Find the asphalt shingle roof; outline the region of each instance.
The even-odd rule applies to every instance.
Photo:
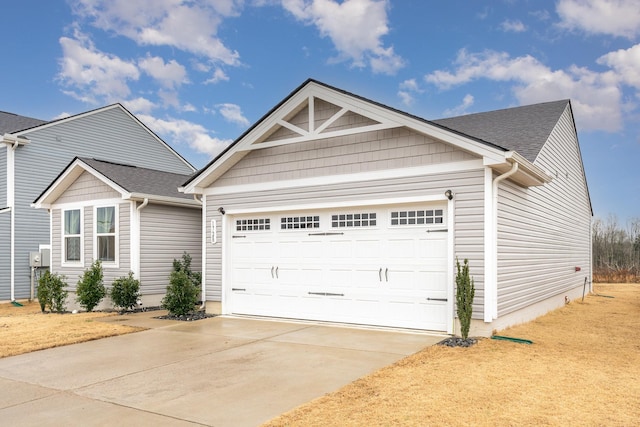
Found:
[[[38,126],[47,122],[43,120],[22,116],[12,113],[0,111],[0,135],[7,133],[12,133],[23,130]]]
[[[148,195],[186,199],[192,199],[192,195],[183,194],[176,189],[191,176],[189,175],[172,173],[128,165],[104,161],[90,158],[78,158],[129,192]]]
[[[435,120],[431,122],[496,145],[510,151],[515,151],[533,163],[568,104],[569,100],[556,101],[474,114]]]

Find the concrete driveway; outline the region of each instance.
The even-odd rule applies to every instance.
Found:
[[[0,423],[13,426],[78,425],[88,426],[129,425],[178,426],[183,425],[232,426],[256,426],[297,406],[334,390],[354,380],[439,341],[444,337],[415,333],[360,329],[326,325],[252,319],[219,317],[193,322],[179,322],[154,319],[147,313],[135,315],[111,317],[110,321],[150,327],[147,331],[0,359]]]

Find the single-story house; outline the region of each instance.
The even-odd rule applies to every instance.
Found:
[[[101,260],[105,284],[108,288],[117,277],[127,276],[130,270],[141,283],[141,299],[145,306],[157,306],[165,294],[174,259],[180,259],[185,251],[192,256],[193,271],[201,271],[201,202],[193,196],[178,192],[178,188],[190,175],[167,172],[88,158],[75,158],[34,202],[34,207],[48,210],[51,234],[51,272],[65,275],[72,295],[68,303],[74,303],[73,293],[79,277],[96,260]],[[101,306],[110,306],[107,298]]]
[[[482,335],[538,316],[582,294],[591,277],[591,205],[570,101],[564,100],[433,121],[429,121],[314,80],[304,82],[210,163],[184,183],[181,192],[201,196],[203,207],[203,277],[207,310],[216,312],[419,329],[453,333],[457,331],[454,303],[456,260],[468,259],[476,290],[471,334]]]
[[[116,104],[53,121],[45,121],[0,111],[0,301],[31,298],[31,286],[32,268],[49,266],[50,260],[50,239],[49,216],[46,211],[31,208],[30,204],[72,159],[77,156],[102,159],[115,162],[126,161],[141,167],[188,175],[195,171],[194,167],[120,104]]]

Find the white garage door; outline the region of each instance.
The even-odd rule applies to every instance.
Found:
[[[231,217],[230,272],[231,292],[227,294],[229,307],[232,313],[445,331],[447,327],[447,230],[445,206],[428,204],[419,205],[294,212],[281,212],[248,216]]]

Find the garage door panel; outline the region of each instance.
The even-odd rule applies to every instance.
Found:
[[[390,208],[363,208],[377,220],[362,227],[363,221],[357,223],[360,228],[332,228],[331,222],[324,221],[335,212],[323,211],[299,213],[274,214],[270,216],[271,224],[281,224],[281,218],[319,218],[319,227],[303,230],[275,228],[264,232],[246,233],[246,238],[231,240],[231,286],[246,290],[230,293],[230,310],[235,313],[413,328],[446,330],[447,304],[448,232],[426,233],[427,226],[403,226],[390,224]]]

